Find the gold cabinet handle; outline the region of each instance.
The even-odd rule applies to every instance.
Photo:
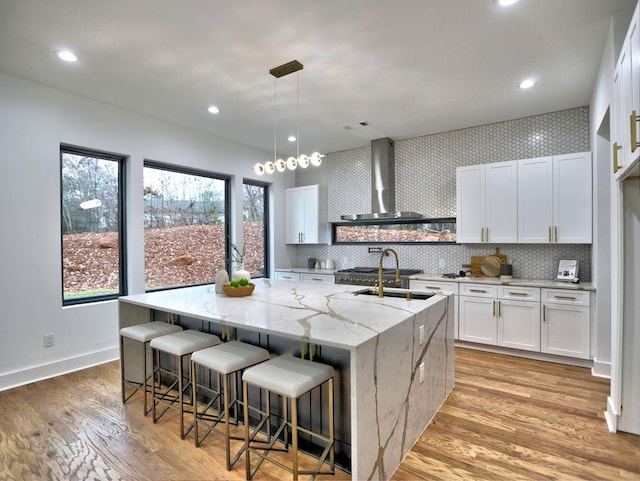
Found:
[[[322,282],[323,280],[322,278],[312,277],[314,278],[310,278],[314,281],[318,281]]]
[[[543,322],[546,322],[546,305],[543,305]]]
[[[556,299],[563,300],[570,300],[574,301],[578,299],[577,298],[572,296],[554,295],[555,300]]]
[[[526,297],[530,295],[527,293],[519,292],[515,292],[509,291],[508,294],[515,296],[522,296]]]
[[[551,226],[549,226],[548,229],[548,240],[551,244],[552,240],[551,231]]]
[[[558,240],[558,227],[556,226],[554,226],[555,237],[555,241],[557,244]]]
[[[484,227],[482,227],[481,230],[481,242],[484,242]]]
[[[483,289],[474,289],[473,288],[469,289],[470,292],[479,293],[487,293],[487,291]]]
[[[489,242],[489,229],[487,226],[486,231],[486,241]]]
[[[636,125],[640,120],[640,115],[638,115],[634,109],[630,116],[630,145],[631,153],[634,153],[637,148],[640,147],[640,142],[638,139],[637,127]]]
[[[425,289],[432,290],[439,290],[442,288],[435,286],[425,286]]]
[[[493,305],[493,310],[492,315],[495,316],[496,312],[496,301],[494,300],[492,301]]]
[[[501,302],[499,301],[497,301],[498,311],[498,317],[500,317],[501,313],[500,315],[501,307]]]
[[[622,147],[620,144],[619,146],[617,142],[614,142],[613,147],[613,173],[615,174],[623,167],[618,164],[618,152]]]

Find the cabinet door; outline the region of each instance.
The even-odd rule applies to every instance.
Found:
[[[305,192],[298,188],[286,189],[286,227],[285,236],[287,244],[299,244],[302,240],[302,234],[304,230],[305,220]]]
[[[457,240],[458,243],[475,243],[484,242],[485,212],[485,182],[484,165],[476,165],[472,166],[457,167],[456,174]]]
[[[518,239],[517,182],[517,161],[509,161],[485,165],[485,220],[485,242],[498,243],[516,243]]]
[[[640,155],[640,58],[640,3],[637,3],[635,13],[630,26],[628,34],[630,65],[629,99],[631,112],[628,117],[630,123],[635,121],[635,138],[629,137],[630,147],[630,161],[636,160]],[[635,113],[635,118],[630,117]]]
[[[540,306],[539,302],[516,301],[510,300],[499,300],[497,309],[498,317],[498,327],[497,344],[500,346],[524,350],[535,351],[540,351]]]
[[[302,188],[303,196],[304,214],[303,216],[302,243],[310,243],[314,244],[319,242],[319,205],[318,186],[310,186]]]
[[[497,329],[496,306],[497,300],[479,297],[459,296],[459,339],[472,342],[495,345],[497,340]]]
[[[590,359],[590,317],[589,308],[569,305],[549,304],[545,303],[543,305],[541,332],[541,352],[584,359]]]
[[[582,153],[553,156],[553,237],[555,243],[592,243],[592,170],[591,153]]]
[[[519,243],[551,243],[552,228],[553,182],[552,183],[553,169],[551,157],[540,157],[542,158],[524,159],[518,161],[518,239]]]

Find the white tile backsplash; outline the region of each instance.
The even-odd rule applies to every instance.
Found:
[[[585,151],[589,151],[589,111],[588,106],[541,115],[408,139],[395,141],[396,183],[396,209],[420,212],[429,217],[444,217],[455,216],[455,168],[460,166]],[[330,222],[339,220],[341,214],[370,212],[371,208],[371,187],[370,146],[328,154],[319,168],[299,169],[296,173],[296,185],[325,184],[328,188],[328,218]],[[591,245],[529,245],[508,244],[498,246],[509,260],[518,259],[513,269],[516,277],[554,279],[558,259],[578,259],[580,263],[580,279],[586,281],[591,280]],[[401,268],[420,268],[429,273],[456,272],[469,262],[472,255],[488,255],[494,252],[496,244],[458,245],[407,245],[397,244],[391,246],[399,253]],[[367,245],[357,246],[298,246],[296,256],[297,266],[306,266],[307,257],[335,259],[337,268],[378,265],[379,255],[367,253]],[[445,268],[439,268],[440,260],[444,261]]]

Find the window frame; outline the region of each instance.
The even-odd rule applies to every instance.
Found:
[[[370,220],[334,222],[331,223],[331,245],[362,245],[366,244],[385,245],[456,245],[457,241],[374,241],[368,240],[360,242],[336,241],[337,231],[337,227],[344,226],[354,227],[352,226],[371,225],[381,226],[388,225],[408,225],[438,223],[451,223],[456,224],[456,217],[448,217],[444,218],[400,219],[382,221],[374,219]]]
[[[195,168],[147,159],[143,160],[143,169],[147,167],[171,172],[181,174],[205,177],[212,179],[224,181],[224,218],[225,246],[224,250],[226,271],[230,272],[230,266],[231,248],[229,239],[231,235],[231,177],[227,175]],[[206,285],[212,285],[214,281],[192,284],[188,284],[148,289],[145,277],[144,282],[145,293],[157,292],[176,289]],[[145,228],[143,226],[143,238]],[[144,242],[143,244],[143,256],[144,254]]]
[[[264,265],[264,278],[269,278],[270,268],[270,255],[269,257],[270,247],[269,236],[270,230],[270,184],[250,179],[243,179],[242,188],[244,189],[245,184],[262,188],[264,193],[263,198],[263,233],[264,257],[263,261]],[[244,224],[244,215],[242,221]]]
[[[61,284],[61,298],[63,307],[113,300],[121,296],[126,296],[128,291],[127,268],[126,227],[126,188],[127,184],[125,176],[128,156],[100,150],[61,143],[59,150],[60,162],[59,166],[60,182],[60,214]],[[64,282],[64,270],[63,211],[64,192],[63,185],[63,154],[77,155],[113,161],[118,162],[118,201],[119,205],[118,212],[118,272],[119,280],[117,293],[65,299]]]

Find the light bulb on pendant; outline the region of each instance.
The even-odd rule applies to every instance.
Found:
[[[325,155],[315,152],[311,155],[310,160],[311,164],[316,167],[321,165],[323,156]]]
[[[265,172],[265,167],[260,163],[256,163],[254,167],[254,170],[256,174],[260,176],[264,174]]]
[[[295,157],[289,157],[287,160],[287,166],[289,170],[295,170],[297,166],[297,161]]]
[[[275,165],[273,161],[267,161],[265,164],[265,170],[267,174],[273,174],[275,171]]]
[[[304,154],[303,154],[299,156],[298,161],[298,165],[302,168],[306,169],[309,165],[310,164],[310,160],[308,156]]]
[[[278,172],[283,172],[286,170],[287,166],[286,162],[281,158],[275,162],[275,165]]]

